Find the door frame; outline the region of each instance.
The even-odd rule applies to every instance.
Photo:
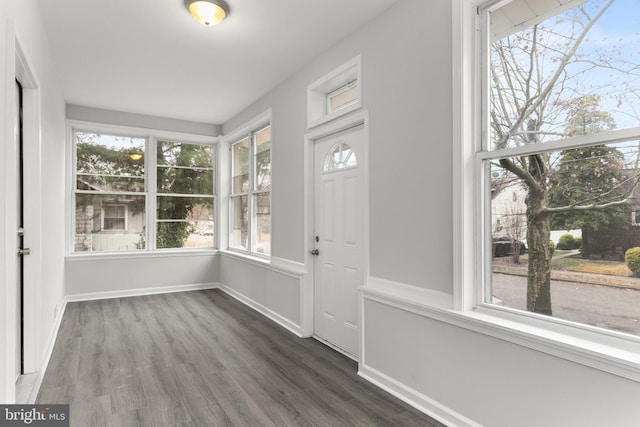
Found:
[[[23,166],[24,179],[23,188],[25,210],[24,215],[25,237],[23,246],[31,248],[32,254],[24,258],[24,280],[23,326],[24,342],[23,353],[25,373],[37,372],[41,367],[37,362],[38,344],[37,340],[38,294],[36,290],[41,278],[42,257],[41,253],[41,161],[41,119],[40,114],[41,106],[39,80],[18,36],[13,22],[9,21],[7,26],[6,53],[6,71],[4,85],[6,94],[5,105],[5,123],[10,124],[17,113],[15,99],[15,80],[19,80],[23,88],[23,154],[26,161]],[[15,243],[17,213],[14,205],[7,202],[0,217],[4,219],[0,236],[4,244],[4,288],[5,314],[0,324],[6,326],[7,336],[7,343],[15,343],[19,337],[15,337],[18,296],[16,290],[17,275],[15,258],[17,250]],[[4,146],[2,155],[5,159],[5,173],[0,175],[0,183],[3,187],[5,200],[17,200],[17,173],[14,159],[17,154],[17,147],[13,135],[13,126],[5,126],[4,141],[14,141]],[[15,371],[16,348],[9,344],[3,357],[6,363],[3,367],[6,384],[4,394],[7,402],[15,402],[15,381],[21,373]]]
[[[365,283],[369,276],[369,142],[370,138],[369,129],[369,112],[364,110],[321,125],[307,132],[304,137],[304,233],[305,273],[301,289],[301,330],[304,337],[312,337],[314,333],[314,317],[315,303],[314,299],[315,277],[315,256],[309,252],[315,248],[315,232],[315,143],[320,140],[356,126],[363,125],[363,157],[358,159],[362,168],[361,174],[364,203],[363,211],[363,245],[364,255],[363,275]],[[362,298],[360,293],[358,300],[359,312],[358,327],[360,350],[360,358],[362,354],[363,342]]]

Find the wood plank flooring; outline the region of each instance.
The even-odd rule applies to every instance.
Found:
[[[39,392],[37,404],[69,403],[71,424],[78,427],[125,426],[443,426],[357,376],[354,362],[313,339],[300,339],[219,290],[199,291],[71,303],[67,306],[50,362]]]

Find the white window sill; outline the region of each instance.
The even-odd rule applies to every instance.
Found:
[[[622,334],[592,331],[581,325],[571,326],[552,318],[548,320],[529,319],[523,314],[502,313],[497,310],[480,307],[473,311],[451,313],[463,322],[466,328],[510,342],[623,377],[640,383],[640,340]]]
[[[228,256],[246,261],[263,265],[270,265],[271,261],[270,257],[264,256],[260,256],[247,252],[238,251],[231,249],[225,250],[219,250],[220,253]]]
[[[198,248],[196,249],[166,250],[146,251],[142,250],[138,251],[108,252],[78,253],[68,255],[65,257],[65,261],[70,262],[93,260],[110,260],[138,258],[146,258],[168,258],[185,256],[189,257],[198,256],[215,256],[219,251],[214,248]]]
[[[553,318],[541,319],[526,313],[513,313],[509,310],[481,307],[471,311],[460,311],[452,309],[446,300],[452,298],[448,293],[434,299],[433,292],[408,292],[401,287],[395,287],[393,294],[378,285],[375,280],[372,287],[361,288],[364,298],[382,303],[436,320],[571,361],[628,379],[640,382],[640,337],[609,331],[596,331],[591,327],[577,324],[573,325]],[[404,286],[408,289],[413,287]]]

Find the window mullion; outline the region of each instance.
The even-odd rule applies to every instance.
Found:
[[[535,144],[531,144],[491,151],[483,151],[477,154],[481,159],[495,159],[541,153],[565,150],[573,148],[578,148],[609,143],[622,142],[635,139],[640,138],[640,127],[634,127],[579,136],[558,140]]]
[[[255,239],[256,219],[254,202],[256,186],[256,168],[257,168],[255,155],[256,153],[256,131],[249,132],[249,156],[250,160],[249,165],[249,174],[250,186],[248,200],[248,218],[249,222],[248,233],[248,241],[249,251],[253,253],[255,250]]]
[[[481,67],[479,85],[480,85],[481,115],[480,132],[481,130],[480,147],[481,151],[488,150],[490,143],[491,127],[490,108],[491,110],[490,97],[491,94],[490,89],[490,37],[489,33],[490,23],[490,15],[487,9],[483,9],[477,17],[478,21],[477,25],[480,30],[481,37],[479,37],[480,46],[477,48],[480,59]]]
[[[157,210],[157,139],[152,136],[147,139],[147,155],[145,161],[145,166],[147,181],[147,201],[146,230],[145,237],[147,241],[146,247],[148,251],[156,251]]]
[[[476,196],[480,199],[476,205],[481,211],[477,218],[476,228],[480,234],[480,238],[476,244],[478,245],[476,265],[481,269],[477,272],[481,279],[478,283],[483,285],[476,288],[475,297],[475,305],[481,305],[488,301],[491,302],[492,286],[493,288],[492,277],[492,206],[490,202],[491,198],[491,170],[489,162],[477,161],[476,166],[477,170],[480,175],[478,182],[479,187]]]

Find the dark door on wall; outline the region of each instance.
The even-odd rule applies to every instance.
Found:
[[[19,81],[16,80],[15,90],[16,94],[16,113],[14,126],[15,132],[16,159],[17,189],[16,195],[17,217],[16,229],[17,241],[16,296],[17,294],[16,320],[17,336],[16,349],[16,371],[21,375],[24,371],[24,354],[23,309],[24,305],[23,301],[24,293],[24,267],[23,256],[29,252],[24,249],[24,227],[23,167],[24,163],[23,150],[23,89]]]

